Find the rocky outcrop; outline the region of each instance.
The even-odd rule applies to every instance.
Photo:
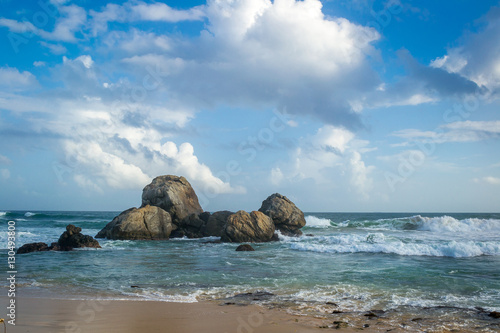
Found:
[[[25,244],[19,248],[18,247],[17,254],[21,254],[35,252],[45,251],[49,251],[49,248],[47,244],[42,242],[39,242],[35,243],[31,243]]]
[[[255,249],[249,244],[242,244],[238,246],[235,251],[255,251]]]
[[[279,230],[284,234],[290,236],[298,236],[302,235],[300,228],[304,227],[306,223],[303,212],[291,201],[287,197],[277,193],[275,193],[264,200],[259,211],[270,217],[278,230]]]
[[[61,250],[70,250],[74,248],[82,248],[86,247],[93,248],[101,248],[97,240],[95,240],[92,236],[86,235],[81,234],[82,229],[71,224],[66,227],[66,231],[61,235],[57,243],[60,246]]]
[[[71,224],[66,227],[66,230],[59,238],[58,242],[53,242],[50,247],[45,243],[41,242],[35,243],[29,243],[22,246],[17,250],[17,254],[21,254],[33,252],[50,251],[69,251],[75,248],[101,248],[97,240],[90,236],[81,234],[82,229]]]
[[[203,212],[203,210],[200,205],[196,194],[190,184],[185,178],[171,175],[167,175],[157,177],[148,185],[143,189],[142,198],[142,207],[149,205],[158,207],[169,213],[174,224],[179,225],[182,220],[193,214],[198,215]]]
[[[144,240],[169,239],[172,230],[176,228],[172,223],[170,214],[161,208],[154,206],[147,205],[138,209],[132,208],[123,212],[116,217],[101,230],[96,236],[96,238],[103,238],[125,240]]]
[[[228,211],[219,211],[210,215],[210,216],[206,224],[202,229],[202,233],[207,237],[210,236],[221,237],[224,231],[227,220],[230,215],[234,214],[234,212]]]
[[[270,217],[269,217],[261,212],[255,211],[249,213],[240,210],[236,213],[229,216],[225,225],[224,231],[221,238],[222,242],[235,242],[239,243],[248,242],[268,242],[273,238],[275,227]]]

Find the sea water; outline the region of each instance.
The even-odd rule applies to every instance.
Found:
[[[124,241],[99,239],[102,249],[91,249],[66,252],[44,252],[16,255],[18,289],[21,294],[71,298],[98,297],[102,298],[194,302],[205,300],[224,299],[243,293],[262,291],[274,294],[272,304],[294,304],[299,310],[329,303],[344,311],[366,311],[374,309],[389,311],[405,308],[440,308],[483,309],[487,311],[500,311],[500,214],[479,214],[355,213],[306,213],[307,224],[302,237],[287,237],[280,234],[280,241],[253,245],[255,252],[235,252],[236,244],[216,242],[218,238],[190,239],[173,239],[166,241]],[[0,217],[1,261],[7,263],[7,221],[16,221],[17,245],[32,242],[55,242],[69,223],[82,227],[84,234],[95,236],[118,212],[48,212],[2,211]]]

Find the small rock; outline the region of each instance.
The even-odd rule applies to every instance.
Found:
[[[375,314],[376,313],[370,312],[364,315],[364,316],[369,318],[370,319],[376,318],[379,316]]]
[[[368,328],[371,326],[369,324],[365,324],[364,323],[363,328]]]
[[[338,304],[333,302],[329,302],[331,301],[327,302],[326,301],[326,305],[332,305],[338,307]]]
[[[334,324],[334,328],[337,329],[346,328],[348,327],[348,323],[347,322],[339,321],[334,321],[333,324]]]
[[[493,318],[498,319],[500,318],[500,312],[494,311],[492,312],[490,312],[488,316]]]
[[[253,247],[251,245],[247,244],[241,244],[243,245],[239,245],[236,249],[236,251],[255,251]]]

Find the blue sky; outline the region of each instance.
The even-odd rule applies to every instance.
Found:
[[[129,1],[116,2],[47,0],[26,2],[0,0],[0,197],[0,210],[121,210],[140,205],[141,189],[156,176],[164,174],[183,175],[192,183],[205,210],[254,210],[270,193],[279,192],[291,198],[304,211],[500,212],[500,3],[496,1],[343,1],[295,0]]]

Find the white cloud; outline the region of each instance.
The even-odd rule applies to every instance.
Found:
[[[377,75],[369,66],[367,58],[376,52],[371,43],[380,37],[374,29],[361,26],[341,18],[330,18],[323,15],[321,2],[317,0],[298,1],[288,0],[272,2],[268,0],[253,0],[235,1],[223,0],[209,2],[204,10],[207,18],[206,30],[202,31],[200,38],[165,40],[149,35],[149,40],[156,42],[161,41],[166,51],[157,46],[155,50],[129,57],[122,61],[135,66],[138,70],[148,65],[160,66],[169,75],[164,84],[170,94],[190,107],[205,108],[220,105],[233,105],[259,108],[272,106],[285,109],[292,114],[312,114],[330,123],[341,123],[347,126],[357,125],[358,119],[348,101],[380,85]],[[140,49],[141,40],[131,43],[120,42],[130,50]]]
[[[0,106],[17,114],[27,111],[43,113],[45,121],[41,122],[26,118],[23,129],[30,133],[48,135],[57,138],[64,173],[70,172],[75,183],[86,189],[104,192],[107,188],[118,189],[142,189],[153,177],[163,174],[177,174],[187,176],[195,187],[212,194],[231,193],[244,193],[245,189],[241,187],[234,187],[214,175],[208,166],[199,161],[190,143],[183,143],[178,148],[172,139],[163,144],[166,139],[173,136],[173,131],[181,129],[192,118],[193,112],[174,105],[169,108],[169,103],[156,104],[154,98],[139,100],[124,98],[124,92],[129,92],[127,82],[118,81],[106,88],[101,83],[102,68],[89,55],[83,55],[73,59],[63,58],[63,62],[54,73],[65,84],[64,91],[57,90],[42,97],[25,97],[21,95],[0,93]]]
[[[48,40],[70,42],[76,42],[78,39],[74,36],[83,27],[87,20],[87,15],[85,9],[82,8],[75,5],[64,6],[58,4],[58,11],[60,15],[56,20],[53,31],[47,31],[37,27],[28,21],[22,21],[22,22],[10,19],[0,18],[0,26],[5,26],[12,32],[21,34],[30,33],[40,36],[40,37]]]
[[[483,183],[491,185],[500,185],[500,178],[489,176],[481,178],[474,178],[473,181],[477,183]]]
[[[495,138],[500,138],[500,121],[460,121],[442,125],[437,131],[423,131],[416,129],[405,129],[393,133],[393,135],[399,137],[412,141],[430,141],[435,143],[456,142],[472,142]]]
[[[94,63],[91,57],[92,56],[87,55],[84,55],[77,57],[75,60],[81,61],[83,65],[88,69],[90,69]]]
[[[7,169],[0,169],[0,175],[2,178],[2,179],[6,180],[10,178],[10,171]]]
[[[270,177],[270,181],[274,186],[278,186],[283,181],[284,177],[283,173],[279,167],[278,167],[271,169]]]
[[[49,49],[51,53],[55,55],[59,55],[67,53],[67,49],[63,45],[50,43],[44,41],[40,41],[39,44]]]
[[[474,33],[468,32],[461,40],[461,45],[448,49],[447,54],[432,61],[430,65],[437,68],[441,68],[449,72],[459,74],[488,89],[492,95],[500,94],[500,45],[497,41],[500,34],[500,15],[498,15],[498,8],[495,7],[485,16],[481,20],[485,27],[478,32]]]
[[[7,157],[0,154],[0,164],[10,164],[11,162],[11,160]]]
[[[205,14],[203,10],[203,6],[195,7],[185,10],[176,10],[163,3],[159,3],[147,4],[143,2],[139,2],[131,7],[132,11],[132,15],[136,20],[176,22],[183,21],[196,21],[204,19]]]
[[[102,11],[98,11],[90,10],[89,13],[92,18],[91,23],[91,29],[94,36],[102,32],[107,31],[109,22],[123,22],[146,21],[163,21],[167,22],[196,21],[203,20],[205,16],[204,10],[204,6],[199,6],[184,10],[177,10],[163,3],[155,3],[149,4],[139,1],[129,1],[121,5],[111,4],[107,4]]]
[[[0,87],[2,87],[6,90],[9,91],[25,90],[23,89],[31,88],[38,83],[38,82],[34,75],[27,71],[19,72],[18,68],[4,67],[0,67]]]
[[[359,194],[364,198],[368,198],[372,187],[372,180],[369,176],[374,169],[373,165],[368,167],[362,159],[361,150],[372,151],[366,147],[369,142],[356,139],[353,133],[343,128],[325,125],[313,135],[302,139],[298,147],[293,154],[289,163],[283,164],[271,170],[271,176],[277,182],[282,183],[286,181],[293,182],[308,179],[312,179],[316,182],[316,186],[327,187],[328,191],[340,186],[346,186],[353,189],[355,193]]]

